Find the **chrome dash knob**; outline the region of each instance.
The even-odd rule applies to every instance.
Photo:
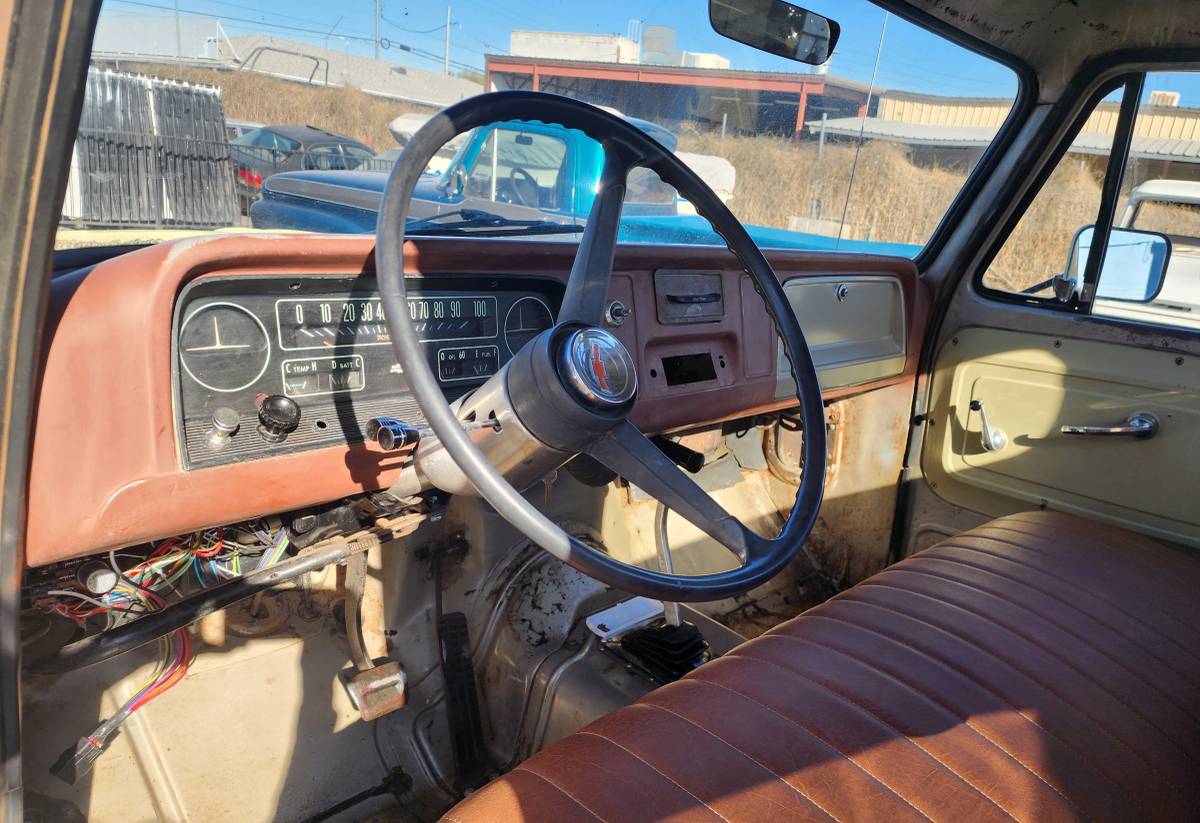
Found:
[[[416,428],[405,422],[394,418],[386,417],[372,418],[368,423],[366,433],[368,438],[375,441],[384,451],[394,451],[417,443],[420,437],[420,433]]]
[[[240,416],[234,409],[227,407],[219,407],[213,411],[210,422],[210,427],[207,433],[207,443],[212,450],[222,450],[228,443],[230,439],[238,430],[240,426]]]

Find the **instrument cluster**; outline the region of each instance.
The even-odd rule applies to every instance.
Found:
[[[182,461],[188,469],[234,462],[283,453],[365,440],[367,421],[380,415],[421,422],[403,374],[392,353],[384,309],[372,277],[283,276],[201,279],[185,290],[178,302],[174,320],[176,408]],[[559,282],[532,278],[455,276],[410,279],[408,309],[432,369],[451,400],[485,381],[534,336],[552,325],[562,296]]]

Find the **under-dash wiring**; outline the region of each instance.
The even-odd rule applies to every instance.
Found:
[[[107,631],[146,614],[152,613],[189,594],[276,564],[286,556],[290,541],[286,528],[273,529],[264,522],[250,522],[237,526],[207,530],[171,538],[153,545],[147,555],[110,552],[107,557],[118,582],[102,595],[58,587],[46,591],[36,604],[52,613],[71,620],[83,631]],[[71,784],[87,772],[129,716],[180,682],[186,675],[193,658],[192,642],[188,627],[182,627],[159,639],[157,665],[145,683],[111,716],[65,751],[51,771]]]

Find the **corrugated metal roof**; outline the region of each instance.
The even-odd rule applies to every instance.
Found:
[[[824,128],[827,135],[856,137],[860,134],[870,139],[898,142],[910,145],[950,148],[983,148],[991,143],[998,129],[990,127],[954,126],[937,126],[874,118],[845,117],[807,124],[810,134],[817,135]],[[1142,159],[1180,160],[1200,160],[1200,140],[1186,140],[1135,136],[1131,149],[1132,156]],[[1076,153],[1105,155],[1109,153],[1113,136],[1106,133],[1087,132],[1077,135],[1070,150]]]

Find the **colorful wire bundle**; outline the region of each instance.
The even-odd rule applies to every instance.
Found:
[[[106,594],[96,597],[81,592],[62,589],[51,590],[47,594],[59,599],[49,602],[48,609],[84,627],[89,619],[104,615],[106,631],[126,619],[162,609],[167,605],[166,593],[182,597],[177,586],[185,585],[190,572],[196,588],[203,589],[244,573],[243,556],[259,555],[254,570],[266,568],[282,559],[290,543],[286,528],[272,535],[261,523],[227,529],[213,529],[168,539],[157,545],[144,560],[127,569],[120,569],[115,552],[110,552],[109,561],[118,576],[118,584]],[[71,782],[88,770],[121,724],[133,713],[180,682],[186,675],[193,658],[190,633],[185,626],[158,641],[159,655],[156,667],[150,677],[118,711],[65,753],[52,770]],[[257,544],[225,539],[230,531],[255,539]]]

